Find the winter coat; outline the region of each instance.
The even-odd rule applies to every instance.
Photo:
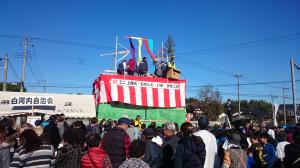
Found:
[[[105,152],[109,155],[112,165],[113,168],[118,168],[129,156],[130,137],[128,135],[123,129],[117,126],[113,128],[113,129],[106,132],[101,142],[101,148],[105,150]]]
[[[87,126],[87,132],[88,136],[90,134],[96,134],[101,135],[102,131],[100,128],[99,124],[91,124]]]
[[[51,124],[47,125],[45,128],[44,126],[43,133],[44,135],[48,135],[50,138],[50,143],[53,145],[54,149],[57,149],[60,142],[61,142],[61,138],[59,133],[59,129],[58,129],[56,124]]]
[[[165,141],[163,145],[163,149],[167,144],[168,146],[168,144],[172,146],[173,151],[174,155],[176,152],[177,144],[180,139],[177,135],[171,135],[173,136],[165,137]]]
[[[139,63],[139,71],[140,73],[144,73],[148,71],[148,65],[146,61],[143,61]]]
[[[118,168],[150,168],[149,165],[142,160],[138,158],[131,158],[129,159],[122,163],[122,165]]]
[[[68,145],[64,145],[61,149],[60,147],[57,153],[56,160],[56,168],[80,168],[80,161],[83,154],[83,149],[81,145],[76,145],[66,144]]]
[[[192,135],[191,137],[187,137],[185,136],[181,138],[178,142],[178,143],[175,156],[175,168],[192,168],[196,167],[199,168],[203,168],[204,166],[206,153],[205,149],[205,145],[201,137],[196,136]]]
[[[86,154],[81,158],[81,168],[111,168],[112,166],[109,157],[104,150],[98,147],[92,147],[94,148],[90,148]]]
[[[143,159],[144,162],[148,163],[151,168],[159,168],[161,166],[162,162],[162,149],[154,142],[147,140],[145,141],[146,145],[146,152]]]
[[[276,158],[275,148],[269,143],[265,144],[263,146],[266,156],[265,159],[266,160],[268,164],[268,168],[271,168],[273,165]]]
[[[127,70],[132,71],[134,72],[135,70],[136,63],[135,59],[130,59],[127,64]]]

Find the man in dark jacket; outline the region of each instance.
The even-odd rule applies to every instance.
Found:
[[[170,145],[172,146],[173,152],[175,154],[177,146],[177,144],[180,138],[176,135],[175,136],[176,131],[175,124],[170,122],[168,122],[164,124],[164,131],[165,141],[163,145],[163,147],[169,144]]]
[[[104,149],[109,156],[111,161],[112,165],[113,168],[119,168],[119,167],[129,156],[130,137],[129,136],[126,132],[130,124],[130,120],[127,118],[123,117],[118,120],[118,122],[117,126],[113,127],[112,130],[106,132],[101,142],[101,148]]]
[[[194,129],[192,124],[188,122],[182,124],[180,128],[181,134],[182,134],[177,146],[175,158],[175,168],[192,168],[196,167],[199,168],[203,168],[204,166],[206,155],[205,145],[201,137],[199,136],[194,136],[193,133],[193,129]]]
[[[138,67],[139,71],[138,74],[139,72],[139,76],[146,76],[147,74],[148,69],[148,65],[147,62],[146,57],[143,57],[142,61],[139,63],[139,69]]]
[[[175,154],[178,142],[180,138],[176,135],[175,136],[176,130],[176,128],[174,123],[168,122],[164,124],[164,135],[165,140],[162,147],[163,147],[163,167],[167,167],[171,168],[174,167]]]
[[[123,60],[122,62],[118,64],[117,73],[120,75],[124,75],[125,71],[126,73],[127,64],[126,60]]]
[[[225,104],[226,113],[229,119],[230,123],[231,124],[232,124],[232,120],[233,110],[233,105],[231,103],[231,99],[228,99],[226,105]]]
[[[49,137],[50,138],[50,142],[57,151],[58,147],[58,146],[61,141],[61,138],[59,133],[59,129],[57,128],[56,121],[56,117],[53,115],[51,115],[49,119],[49,125],[45,126],[43,130],[43,134],[45,137]]]
[[[161,167],[162,161],[162,150],[156,143],[152,142],[152,138],[154,137],[154,130],[150,128],[145,128],[143,132],[142,133],[142,140],[145,141],[146,145],[146,151],[145,155],[143,159],[144,162],[148,163],[151,168],[157,168]]]
[[[293,144],[289,144],[285,146],[285,157],[283,161],[285,166],[285,167],[290,168],[299,168],[300,166],[300,128],[297,128],[293,135],[293,139],[294,143]]]

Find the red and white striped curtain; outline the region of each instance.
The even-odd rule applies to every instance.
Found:
[[[95,99],[97,104],[104,103],[109,103],[113,101],[140,106],[149,107],[158,107],[162,108],[179,107],[185,107],[185,94],[186,80],[171,80],[163,78],[145,77],[133,76],[111,75],[101,75],[94,83],[94,89]]]

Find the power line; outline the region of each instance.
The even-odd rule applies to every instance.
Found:
[[[91,44],[79,42],[68,41],[62,40],[52,39],[48,38],[36,37],[29,37],[30,39],[35,40],[47,42],[61,44],[77,46],[92,48],[108,49],[112,49],[114,47],[105,46],[103,45]],[[0,38],[5,38],[18,39],[22,39],[23,37],[24,36],[12,35],[8,35],[0,34]]]
[[[276,86],[268,84],[265,84],[265,86],[269,87],[282,89],[283,87]],[[243,77],[247,80],[253,82],[258,83],[258,81],[248,78],[249,77]]]
[[[192,56],[193,54],[197,54],[205,52],[215,51],[219,51],[223,49],[235,48],[240,47],[247,46],[249,47],[250,45],[264,43],[272,41],[277,41],[288,40],[299,39],[300,37],[300,33],[294,33],[296,34],[291,34],[285,35],[269,38],[262,39],[258,40],[244,42],[235,44],[227,45],[216,47],[204,49],[192,51],[185,52],[179,53],[176,54],[177,57],[179,55],[184,56],[185,54],[185,58],[187,56]]]
[[[36,81],[40,81],[39,80],[33,70],[30,62],[28,60],[28,66],[30,70],[32,75],[33,75],[33,77]]]
[[[19,81],[21,80],[20,76],[18,74],[12,64],[10,60],[8,62],[10,67],[13,71],[13,72]]]
[[[78,89],[81,88],[91,88],[92,90],[92,86],[91,85],[89,86],[69,86],[55,85],[41,85],[35,84],[37,85],[32,84],[28,84],[25,86],[30,87],[42,87],[57,88],[71,88],[69,89],[73,88],[71,89],[78,88]]]
[[[38,62],[38,57],[37,57],[34,45],[32,45],[32,54],[34,58],[33,60],[34,60],[33,66],[36,67],[37,72],[38,72],[42,79],[43,79],[43,76],[40,69]]]
[[[286,81],[277,81],[265,82],[261,82],[245,83],[244,83],[239,84],[245,86],[250,85],[258,85],[273,84],[279,84],[288,83],[292,82],[288,80]],[[218,85],[213,85],[211,86],[220,87],[224,87],[233,86],[237,86],[237,84],[216,84]],[[188,87],[205,87],[208,85],[193,85],[191,86],[185,86]],[[296,80],[296,82],[299,82],[300,80]]]
[[[268,98],[271,96],[268,94],[262,94],[246,93],[241,93],[240,95],[244,97],[259,97],[264,98]],[[236,96],[237,94],[238,93],[230,92],[225,92],[217,91],[219,92],[214,91],[210,93],[219,93],[223,95],[225,95]],[[186,89],[188,93],[189,92],[196,92],[201,90],[193,89]],[[281,95],[274,95],[272,96],[283,97],[282,95]],[[291,99],[293,98],[289,98],[287,99]],[[296,99],[299,100],[300,100],[300,99]]]

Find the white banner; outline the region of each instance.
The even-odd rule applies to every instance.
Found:
[[[179,84],[171,83],[167,83],[153,82],[143,81],[131,80],[115,79],[111,79],[111,84],[115,85],[126,86],[142,87],[153,88],[171,89],[179,89]]]
[[[52,96],[11,96],[10,103],[13,106],[54,106],[54,97]]]
[[[79,118],[94,117],[96,116],[96,112],[94,100],[94,95],[81,95],[63,94],[41,93],[17,92],[4,92],[0,91],[0,116],[19,115],[26,114],[30,113],[30,114],[34,113],[53,114],[59,114],[64,113],[66,117],[74,117]]]

